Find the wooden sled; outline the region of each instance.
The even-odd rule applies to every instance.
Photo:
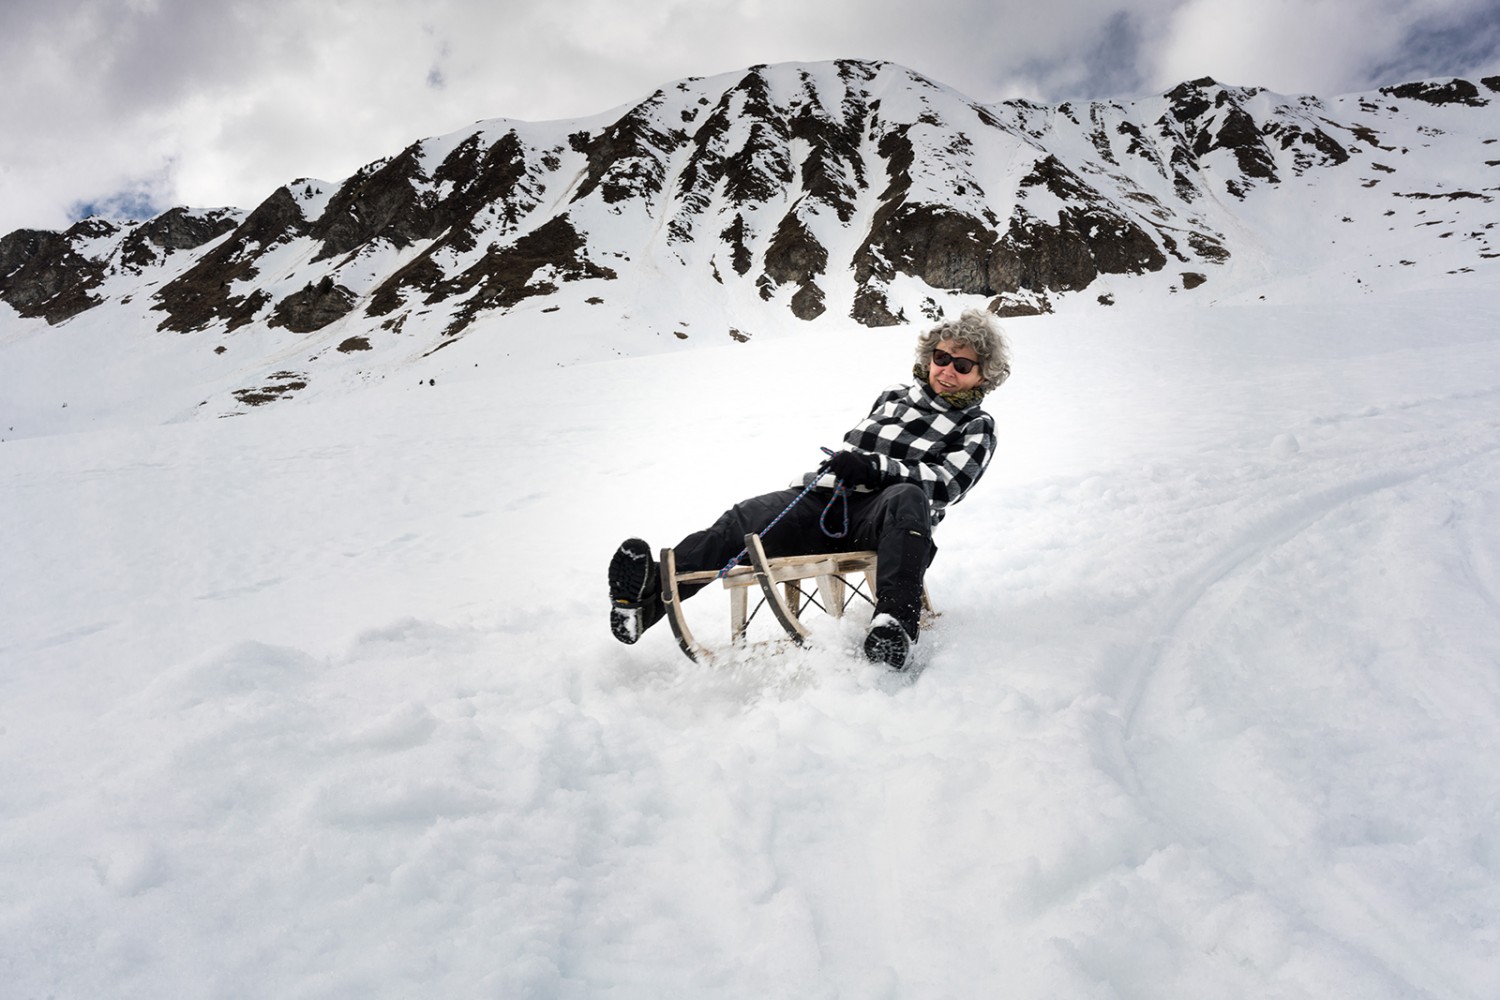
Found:
[[[745,539],[750,565],[738,565],[722,575],[723,586],[729,591],[730,615],[730,643],[744,649],[749,621],[765,606],[787,636],[783,640],[802,645],[811,634],[801,617],[813,606],[831,617],[841,618],[852,601],[859,598],[874,606],[877,553],[866,551],[767,558],[758,534],[751,533]],[[694,662],[712,662],[715,650],[696,641],[683,615],[680,584],[709,583],[722,577],[719,569],[678,573],[673,548],[662,549],[659,567],[665,613],[681,650]],[[924,589],[924,618],[932,616],[931,606]],[[753,590],[760,601],[752,611],[749,605]]]

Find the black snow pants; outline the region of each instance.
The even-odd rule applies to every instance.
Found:
[[[768,557],[862,550],[876,550],[876,613],[890,613],[914,638],[920,614],[924,575],[936,551],[931,538],[929,505],[924,491],[914,484],[899,484],[874,492],[858,492],[848,495],[848,533],[842,538],[829,537],[820,525],[820,519],[832,532],[843,529],[842,499],[826,512],[832,492],[822,489],[810,491],[769,531],[764,530],[802,491],[793,488],[746,499],[724,512],[711,527],[686,536],[674,549],[678,571],[719,570],[745,548],[745,535],[760,531],[762,544]],[[681,595],[685,599],[704,585],[683,585]]]

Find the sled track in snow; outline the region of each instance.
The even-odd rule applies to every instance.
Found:
[[[1500,444],[1471,449],[1416,467],[1356,478],[1289,503],[1270,516],[1260,518],[1245,529],[1234,543],[1218,550],[1156,601],[1159,607],[1151,617],[1160,623],[1146,642],[1129,657],[1113,693],[1124,723],[1122,735],[1127,742],[1135,735],[1136,716],[1155,671],[1169,648],[1181,641],[1185,622],[1216,588],[1259,563],[1342,506],[1499,452]]]
[[[1217,602],[1220,612],[1237,600],[1234,585],[1279,550],[1341,508],[1387,490],[1443,474],[1500,453],[1500,444],[1475,445],[1471,439],[1466,446],[1445,448],[1447,455],[1433,460],[1430,449],[1422,449],[1423,460],[1398,469],[1354,478],[1288,503],[1244,526],[1232,543],[1220,547],[1160,596],[1147,620],[1158,623],[1149,638],[1123,658],[1112,688],[1121,723],[1104,734],[1107,767],[1171,842],[1187,846],[1229,882],[1244,891],[1263,894],[1281,912],[1326,934],[1334,926],[1347,926],[1348,913],[1358,911],[1364,929],[1359,935],[1335,934],[1339,948],[1359,956],[1361,967],[1384,970],[1390,981],[1432,996],[1466,996],[1449,970],[1404,935],[1385,902],[1368,896],[1354,874],[1336,879],[1333,899],[1320,897],[1310,870],[1307,895],[1284,896],[1268,887],[1262,876],[1267,869],[1301,868],[1296,845],[1297,821],[1265,812],[1252,796],[1228,813],[1216,814],[1214,801],[1200,798],[1202,780],[1218,777],[1212,764],[1181,762],[1174,767],[1171,748],[1152,750],[1142,724],[1143,707],[1150,702],[1152,686],[1165,680],[1159,673],[1171,663],[1193,663],[1192,652],[1176,656],[1173,650],[1192,646],[1204,633],[1191,622]],[[1488,580],[1475,579],[1477,591],[1487,603],[1496,600]],[[1234,790],[1218,789],[1218,799],[1235,802]],[[1345,914],[1342,920],[1326,919],[1333,911]],[[1487,577],[1482,569],[1470,566],[1469,573]]]

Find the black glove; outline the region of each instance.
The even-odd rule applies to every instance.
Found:
[[[834,454],[827,463],[827,470],[851,489],[863,486],[873,490],[881,488],[882,474],[876,457],[868,453],[856,451],[841,451]]]

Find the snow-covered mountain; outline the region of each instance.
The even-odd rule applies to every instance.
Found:
[[[176,208],[139,224],[86,219],[63,233],[17,231],[0,239],[0,325],[6,342],[50,336],[43,324],[80,323],[75,350],[95,363],[48,382],[62,397],[35,400],[46,410],[124,400],[112,370],[163,353],[152,389],[167,420],[200,409],[219,415],[333,385],[391,376],[468,337],[490,342],[457,368],[512,354],[536,330],[569,341],[546,351],[564,362],[661,350],[664,339],[700,343],[770,334],[819,318],[875,326],[921,321],[967,304],[987,304],[1002,315],[1028,315],[1164,289],[1223,302],[1253,294],[1270,275],[1317,267],[1336,280],[1420,285],[1435,275],[1494,268],[1500,155],[1500,78],[1415,83],[1339,98],[1291,97],[1199,79],[1147,100],[1045,106],[1016,100],[988,106],[892,63],[845,61],[771,66],[669,84],[643,100],[588,119],[541,123],[496,120],[416,144],[341,181],[293,180],[252,210]],[[425,378],[449,372],[451,365],[418,366]],[[7,407],[6,426],[33,422]]]

